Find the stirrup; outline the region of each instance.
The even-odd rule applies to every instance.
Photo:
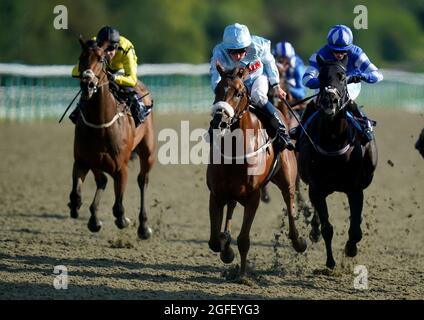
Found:
[[[290,138],[294,140],[298,140],[300,131],[300,125],[299,125],[295,127],[294,127],[289,130],[289,134]]]

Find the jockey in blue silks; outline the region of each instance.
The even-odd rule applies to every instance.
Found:
[[[341,60],[347,55],[348,57],[347,74],[348,91],[356,84],[362,81],[369,83],[376,83],[383,80],[383,75],[373,63],[369,59],[360,47],[353,44],[353,35],[351,29],[344,25],[335,25],[330,30],[327,36],[327,44],[320,49],[310,57],[309,61],[310,65],[305,72],[303,79],[304,85],[312,89],[320,89],[320,83],[318,78],[319,70],[317,63],[317,56],[319,56],[325,61],[334,61]],[[365,144],[374,138],[371,123],[363,112],[359,108],[355,102],[351,100],[346,107],[356,118],[364,120],[358,122],[362,124],[363,136],[362,143]],[[302,125],[306,122],[309,117],[316,109],[315,102],[311,100],[302,116]],[[299,126],[291,132],[292,137],[296,137],[300,134]]]
[[[276,44],[273,49],[273,54],[275,58],[277,63],[281,64],[282,68],[285,70],[285,74],[288,87],[288,91],[290,92],[294,99],[299,100],[304,99],[306,92],[302,82],[302,78],[304,73],[304,64],[301,58],[297,54],[296,56],[295,50],[291,43],[283,41]]]
[[[285,148],[292,150],[295,148],[287,133],[284,123],[281,118],[279,113],[272,103],[268,101],[268,88],[270,83],[275,95],[281,99],[286,98],[286,94],[279,84],[279,73],[273,56],[271,52],[271,42],[264,38],[257,36],[251,36],[247,26],[236,23],[226,27],[223,34],[223,41],[215,46],[213,50],[210,67],[211,71],[211,84],[213,92],[222,78],[216,68],[216,62],[219,61],[225,71],[229,71],[237,67],[244,68],[248,66],[250,71],[244,83],[249,92],[251,101],[255,106],[261,110],[261,114],[267,118],[264,124],[268,133],[271,136],[275,136],[274,144],[278,153]]]

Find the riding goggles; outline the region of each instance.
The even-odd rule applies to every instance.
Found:
[[[241,54],[246,52],[247,50],[247,48],[243,48],[239,49],[229,49],[227,50],[229,54]]]

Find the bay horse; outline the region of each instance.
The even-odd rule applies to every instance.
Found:
[[[249,97],[247,89],[243,82],[249,71],[249,67],[242,69],[237,68],[225,72],[218,61],[217,68],[222,80],[217,84],[215,99],[213,107],[214,117],[212,128],[215,134],[218,130],[219,135],[214,134],[211,138],[211,161],[207,168],[207,185],[210,191],[209,205],[210,225],[210,233],[209,248],[215,252],[220,252],[221,260],[225,263],[231,263],[234,259],[234,252],[231,247],[231,223],[233,212],[237,202],[244,206],[244,212],[242,226],[237,241],[241,262],[239,275],[242,280],[246,274],[247,256],[250,245],[250,231],[260,200],[260,189],[273,168],[274,153],[272,142],[261,145],[261,138],[265,131],[261,122],[249,108]],[[289,224],[289,236],[296,251],[301,252],[306,251],[306,241],[300,237],[295,225],[294,197],[297,172],[297,166],[294,152],[285,149],[278,155],[281,165],[276,171],[271,180],[280,189],[287,207]],[[229,158],[223,152],[221,147],[216,147],[216,143],[225,140],[225,133],[241,132],[241,139],[237,142],[232,141],[230,160],[231,164],[225,163],[225,158]],[[255,165],[248,160],[255,156],[263,157],[263,171],[259,172],[248,173]],[[233,163],[236,158],[231,156],[237,153],[236,148],[241,145],[246,149],[256,149],[248,155],[242,150],[241,163]],[[228,206],[224,231],[221,232],[224,206]],[[218,155],[219,161],[212,159]],[[249,135],[249,130],[254,133]]]
[[[324,61],[318,56],[320,90],[317,99],[318,110],[309,119],[307,126],[307,131],[312,140],[307,139],[303,133],[299,140],[298,164],[300,177],[309,187],[309,198],[319,217],[314,217],[318,223],[312,225],[311,235],[319,233],[318,227],[321,223],[321,233],[325,242],[327,255],[326,266],[332,270],[335,266],[335,261],[333,257],[332,248],[333,227],[330,222],[326,200],[327,196],[334,192],[342,192],[347,195],[350,209],[350,220],[349,237],[345,246],[345,254],[351,258],[357,255],[357,244],[362,238],[361,226],[364,194],[363,190],[367,188],[372,181],[377,164],[377,147],[375,139],[363,146],[361,145],[359,127],[354,119],[347,109],[348,104],[352,102],[348,95],[346,74],[347,56],[342,61],[330,62]]]
[[[79,61],[81,97],[82,101],[81,113],[75,127],[74,146],[74,161],[72,175],[73,180],[69,206],[71,218],[78,218],[81,201],[81,193],[82,185],[89,170],[94,174],[97,189],[90,207],[91,216],[88,222],[88,227],[91,232],[97,232],[101,230],[102,224],[97,214],[99,202],[108,180],[105,173],[109,174],[114,180],[115,201],[113,207],[113,214],[116,218],[115,223],[118,228],[122,229],[128,226],[130,221],[125,215],[123,203],[123,198],[128,176],[128,163],[132,149],[136,150],[140,160],[140,170],[137,179],[140,190],[141,202],[139,217],[138,237],[142,239],[147,239],[152,235],[152,230],[147,224],[147,214],[145,208],[145,188],[148,183],[148,175],[155,161],[154,157],[155,143],[153,127],[153,113],[146,118],[144,123],[136,128],[134,121],[127,109],[125,104],[120,103],[114,96],[111,90],[114,84],[108,80],[106,67],[105,48],[99,47],[95,41],[90,40],[86,42],[80,38],[82,52]],[[146,96],[143,102],[148,106],[152,105],[151,97]],[[136,90],[148,90],[139,86]]]

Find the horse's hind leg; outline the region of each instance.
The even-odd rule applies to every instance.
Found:
[[[95,194],[93,201],[90,206],[91,217],[90,218],[88,222],[88,229],[92,232],[99,232],[102,226],[102,222],[98,219],[97,215],[97,211],[101,196],[106,187],[107,183],[107,177],[103,172],[99,171],[93,171],[95,178],[97,188]]]
[[[363,189],[357,191],[348,193],[348,197],[350,208],[350,219],[349,238],[346,244],[345,249],[345,254],[350,257],[356,256],[357,252],[357,248],[356,244],[362,239],[362,231],[360,226],[362,218],[363,200],[364,196],[363,195]]]
[[[287,207],[289,224],[289,237],[295,250],[298,252],[304,252],[307,246],[305,241],[301,236],[300,238],[295,223],[295,199],[296,187],[297,167],[295,162],[290,162],[291,158],[283,156],[282,167],[277,173],[272,180],[279,188],[282,194]]]
[[[234,259],[235,255],[233,250],[231,247],[231,224],[233,213],[237,203],[235,200],[230,200],[227,204],[227,211],[225,227],[224,231],[220,235],[220,241],[221,251],[220,256],[221,260],[225,263],[231,263]]]
[[[125,210],[123,204],[123,197],[128,177],[128,168],[126,164],[124,164],[119,172],[114,175],[114,180],[115,202],[113,208],[113,214],[115,217],[115,223],[118,228],[121,229],[128,227],[130,223],[129,219],[125,217]]]
[[[281,189],[282,194],[287,207],[289,224],[289,238],[292,242],[292,244],[296,252],[304,252],[307,246],[306,241],[301,237],[299,237],[299,234],[295,224],[295,207],[294,203],[295,193],[295,186],[292,184],[287,187]]]
[[[81,199],[81,189],[88,170],[87,168],[83,167],[75,161],[73,165],[72,180],[73,180],[72,189],[70,196],[70,202],[67,204],[70,209],[70,213],[71,217],[75,219],[78,218],[78,212],[82,202]]]
[[[332,251],[332,247],[333,227],[329,221],[328,210],[326,200],[327,195],[314,191],[310,186],[309,193],[310,199],[313,205],[318,213],[321,224],[321,231],[323,238],[325,242],[327,256],[326,265],[329,269],[334,269],[336,263],[335,262]]]
[[[145,190],[148,184],[149,178],[149,172],[153,165],[155,160],[154,155],[154,141],[147,134],[137,148],[139,153],[140,165],[140,172],[137,179],[140,191],[140,207],[139,218],[138,237],[143,240],[149,239],[152,234],[152,229],[148,226],[147,221],[148,221],[147,214],[145,207]]]

